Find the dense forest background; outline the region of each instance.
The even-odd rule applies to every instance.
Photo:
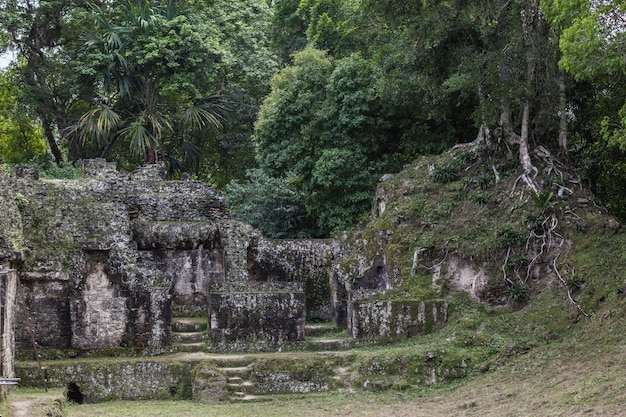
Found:
[[[412,159],[482,137],[497,145],[533,178],[533,151],[547,152],[579,171],[582,181],[612,213],[626,220],[626,2],[614,0],[482,0],[478,1],[352,0],[174,0],[164,1],[0,0],[0,48],[18,56],[0,75],[0,164],[38,163],[44,176],[75,176],[78,160],[100,157],[117,162],[120,168],[129,170],[141,164],[165,161],[173,179],[188,173],[221,189],[233,212],[272,237],[326,236],[354,225],[369,211],[376,181],[385,173],[396,172]]]

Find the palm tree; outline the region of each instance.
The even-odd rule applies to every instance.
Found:
[[[206,53],[201,42],[192,45],[192,52],[184,48],[176,49],[176,42],[171,39],[184,28],[189,28],[189,17],[170,0],[163,6],[148,0],[125,0],[121,15],[115,16],[111,11],[93,5],[93,29],[85,32],[83,36],[84,46],[99,58],[95,62],[97,76],[90,108],[73,127],[72,136],[79,146],[94,145],[100,150],[100,156],[105,157],[118,142],[127,143],[131,157],[140,158],[146,163],[156,163],[164,153],[164,145],[178,145],[186,160],[178,163],[198,163],[200,147],[192,145],[194,140],[201,140],[207,129],[220,129],[224,118],[224,108],[218,96],[203,93],[206,85],[199,85],[203,78],[196,75],[202,70],[197,66],[202,53]],[[173,46],[165,52],[151,50],[156,45]],[[184,78],[183,83],[172,85],[169,78],[176,79]]]

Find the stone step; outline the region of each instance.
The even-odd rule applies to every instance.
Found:
[[[354,347],[354,339],[348,338],[307,338],[306,340],[312,350],[333,351],[341,351],[348,350]]]
[[[250,373],[250,368],[247,366],[243,366],[239,367],[219,367],[220,371],[229,378],[237,378],[244,379],[248,377]]]
[[[194,343],[175,343],[172,345],[176,351],[181,352],[202,352],[206,351],[206,344],[203,342],[196,342]]]
[[[273,400],[273,398],[269,396],[263,395],[245,395],[241,396],[231,396],[230,399],[231,402],[268,402]]]
[[[172,341],[175,343],[195,343],[204,341],[208,339],[208,334],[201,332],[172,332]]]
[[[206,331],[208,327],[208,322],[206,318],[200,317],[172,317],[171,325],[173,332],[197,332]]]
[[[242,392],[246,394],[253,394],[255,390],[256,386],[257,385],[249,381],[244,381],[246,382],[236,383],[227,383],[226,387],[227,387],[228,391],[232,393],[240,393]]]
[[[339,332],[339,330],[334,323],[330,322],[325,323],[305,324],[305,335],[308,337],[318,337],[324,334],[329,333],[335,333]]]

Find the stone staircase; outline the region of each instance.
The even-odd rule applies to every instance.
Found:
[[[258,386],[252,371],[254,362],[265,354],[254,354],[230,355],[214,355],[212,359],[217,369],[226,379],[226,394],[225,399],[231,402],[260,402],[271,401],[283,394],[274,392],[270,393],[262,392],[263,388]],[[349,349],[348,338],[347,334],[337,329],[334,323],[306,324],[306,339],[308,343],[313,345],[313,351],[337,351]],[[337,368],[332,379],[345,382],[348,376],[348,368]]]
[[[306,341],[312,351],[339,351],[351,349],[354,345],[355,341],[347,335],[346,331],[342,331],[338,330],[334,323],[330,322],[323,323],[307,324],[305,326]]]
[[[266,395],[263,396],[255,395],[256,384],[250,381],[250,369],[247,365],[242,367],[226,367],[219,369],[226,375],[227,381],[227,388],[229,395],[230,402],[264,401],[268,401],[272,398]]]
[[[273,397],[266,394],[258,394],[256,390],[256,385],[252,380],[251,364],[255,361],[255,356],[241,355],[243,356],[225,357],[214,360],[220,373],[226,377],[226,388],[227,394],[226,399],[232,402],[252,402],[271,401]]]
[[[207,328],[208,326],[207,319],[203,317],[172,317],[172,321],[171,325],[172,329],[172,345],[177,352],[202,352],[206,351],[206,340],[208,339]]]

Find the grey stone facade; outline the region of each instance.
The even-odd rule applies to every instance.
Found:
[[[357,233],[330,240],[268,240],[250,226],[232,219],[225,204],[212,186],[196,181],[167,181],[163,164],[144,167],[130,173],[119,173],[114,164],[101,160],[83,161],[83,178],[76,180],[42,180],[34,169],[22,167],[13,174],[0,173],[0,262],[10,262],[19,268],[19,276],[25,295],[25,303],[17,303],[17,321],[31,317],[37,342],[43,349],[79,352],[93,350],[128,349],[133,352],[157,354],[172,351],[172,318],[203,318],[209,330],[200,340],[204,350],[255,350],[304,340],[304,318],[332,320],[355,337],[405,337],[430,331],[446,319],[445,304],[425,307],[425,315],[413,311],[420,311],[423,300],[367,302],[359,298],[359,290],[389,290],[402,280],[394,259],[386,252],[387,236],[383,234],[366,238]],[[15,330],[18,350],[31,349],[31,336],[23,325]]]
[[[0,205],[9,216],[0,217],[0,254],[3,259],[13,259],[19,262],[26,303],[17,307],[18,320],[31,317],[37,342],[43,349],[80,351],[125,348],[144,353],[169,352],[172,342],[171,316],[210,317],[209,289],[221,285],[221,290],[212,294],[214,307],[220,303],[223,312],[236,307],[237,291],[228,293],[229,283],[243,285],[255,301],[245,307],[245,317],[256,317],[245,330],[230,313],[214,315],[224,328],[212,328],[212,344],[239,349],[258,342],[277,346],[284,341],[303,340],[307,300],[303,288],[317,288],[322,297],[311,297],[310,302],[318,315],[329,311],[328,278],[323,266],[329,266],[332,255],[323,244],[282,242],[278,256],[267,253],[273,245],[248,225],[233,220],[219,195],[210,185],[195,181],[166,181],[164,165],[145,167],[131,173],[119,173],[114,164],[101,160],[83,161],[83,178],[76,180],[40,180],[31,168],[22,167],[13,175],[0,175]],[[18,349],[31,349],[30,333],[18,325],[16,336]]]

